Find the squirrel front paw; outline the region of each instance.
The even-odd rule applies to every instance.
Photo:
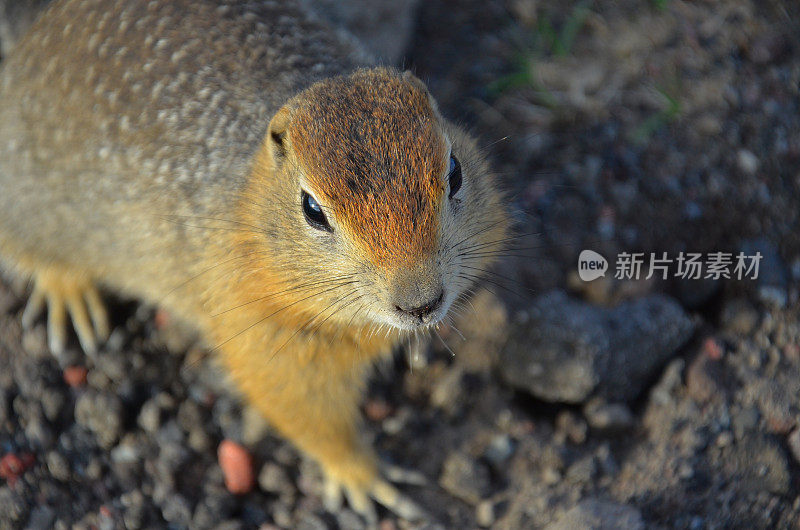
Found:
[[[97,341],[103,341],[109,336],[109,328],[107,312],[98,291],[91,280],[84,275],[71,272],[55,266],[48,266],[38,270],[33,276],[34,288],[22,316],[22,325],[26,328],[30,327],[47,304],[47,325],[48,344],[51,351],[59,359],[65,350],[67,335],[67,314],[70,317],[82,348],[86,354],[92,356],[97,353]]]
[[[377,516],[374,503],[382,505],[396,515],[409,521],[418,521],[427,517],[424,510],[394,487],[389,481],[408,484],[421,485],[426,483],[424,476],[420,473],[391,466],[382,466],[382,474],[372,472],[367,475],[373,477],[366,481],[358,479],[366,474],[363,469],[344,469],[338,478],[327,472],[323,499],[326,510],[335,511],[341,507],[344,496],[352,509],[364,518],[370,527],[377,525]]]

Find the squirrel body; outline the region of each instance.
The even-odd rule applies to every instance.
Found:
[[[97,284],[161,305],[196,327],[218,354],[248,403],[258,409],[279,431],[320,463],[330,482],[330,498],[342,486],[355,510],[369,515],[372,498],[408,517],[417,511],[379,476],[374,456],[358,439],[358,404],[370,361],[389,354],[402,334],[438,323],[496,254],[509,227],[499,191],[480,152],[468,135],[442,118],[424,84],[409,73],[376,66],[353,41],[316,20],[292,2],[58,0],[48,7],[0,68],[0,259],[11,269],[34,280],[34,290],[23,317],[23,324],[47,304],[49,343],[55,354],[64,347],[66,318],[70,316],[84,350],[90,353],[109,331]]]

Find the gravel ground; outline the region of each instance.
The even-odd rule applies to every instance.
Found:
[[[428,484],[402,488],[431,514],[430,522],[416,526],[381,511],[382,529],[443,526],[449,528],[796,528],[800,517],[800,132],[800,10],[794,2],[569,1],[428,0],[419,4],[402,62],[426,80],[447,114],[469,126],[482,139],[506,185],[521,236],[461,316],[438,336],[377,369],[364,404],[368,432],[385,460],[423,472]],[[361,528],[361,522],[350,509],[327,514],[321,505],[319,472],[243,407],[208,354],[168,314],[130,301],[113,301],[115,332],[105,349],[93,361],[78,354],[63,368],[47,353],[43,322],[25,333],[19,326],[26,286],[0,283],[0,528]],[[621,252],[762,252],[758,280],[616,280],[611,273],[588,284],[577,279],[577,255],[588,247],[612,260]],[[247,494],[228,492],[217,452],[223,439],[241,444],[256,485]],[[390,51],[399,43],[379,43]]]

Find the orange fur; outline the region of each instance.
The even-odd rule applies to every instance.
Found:
[[[414,263],[435,249],[439,232],[439,207],[446,184],[441,177],[444,172],[447,154],[440,126],[426,90],[393,69],[361,70],[352,76],[329,79],[312,87],[295,112],[296,116],[289,131],[290,141],[316,189],[323,190],[329,206],[347,225],[372,261],[383,268],[401,267]]]

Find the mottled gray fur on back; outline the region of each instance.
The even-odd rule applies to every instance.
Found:
[[[144,269],[152,252],[169,253],[168,235],[164,249],[149,249],[147,231],[170,231],[173,237],[195,238],[200,249],[204,231],[178,227],[177,216],[214,217],[243,183],[253,154],[262,141],[271,116],[290,97],[320,78],[338,75],[367,62],[366,56],[350,40],[313,18],[292,1],[181,0],[151,3],[145,0],[65,0],[52,3],[0,68],[0,204],[0,247],[5,238],[35,246],[37,253],[57,261],[108,249],[94,260],[97,267],[113,268],[118,244],[139,245]],[[87,226],[76,231],[64,221],[81,217]],[[24,253],[32,249],[5,248],[5,255]],[[99,240],[85,241],[86,233]],[[130,259],[130,249],[122,254]]]

